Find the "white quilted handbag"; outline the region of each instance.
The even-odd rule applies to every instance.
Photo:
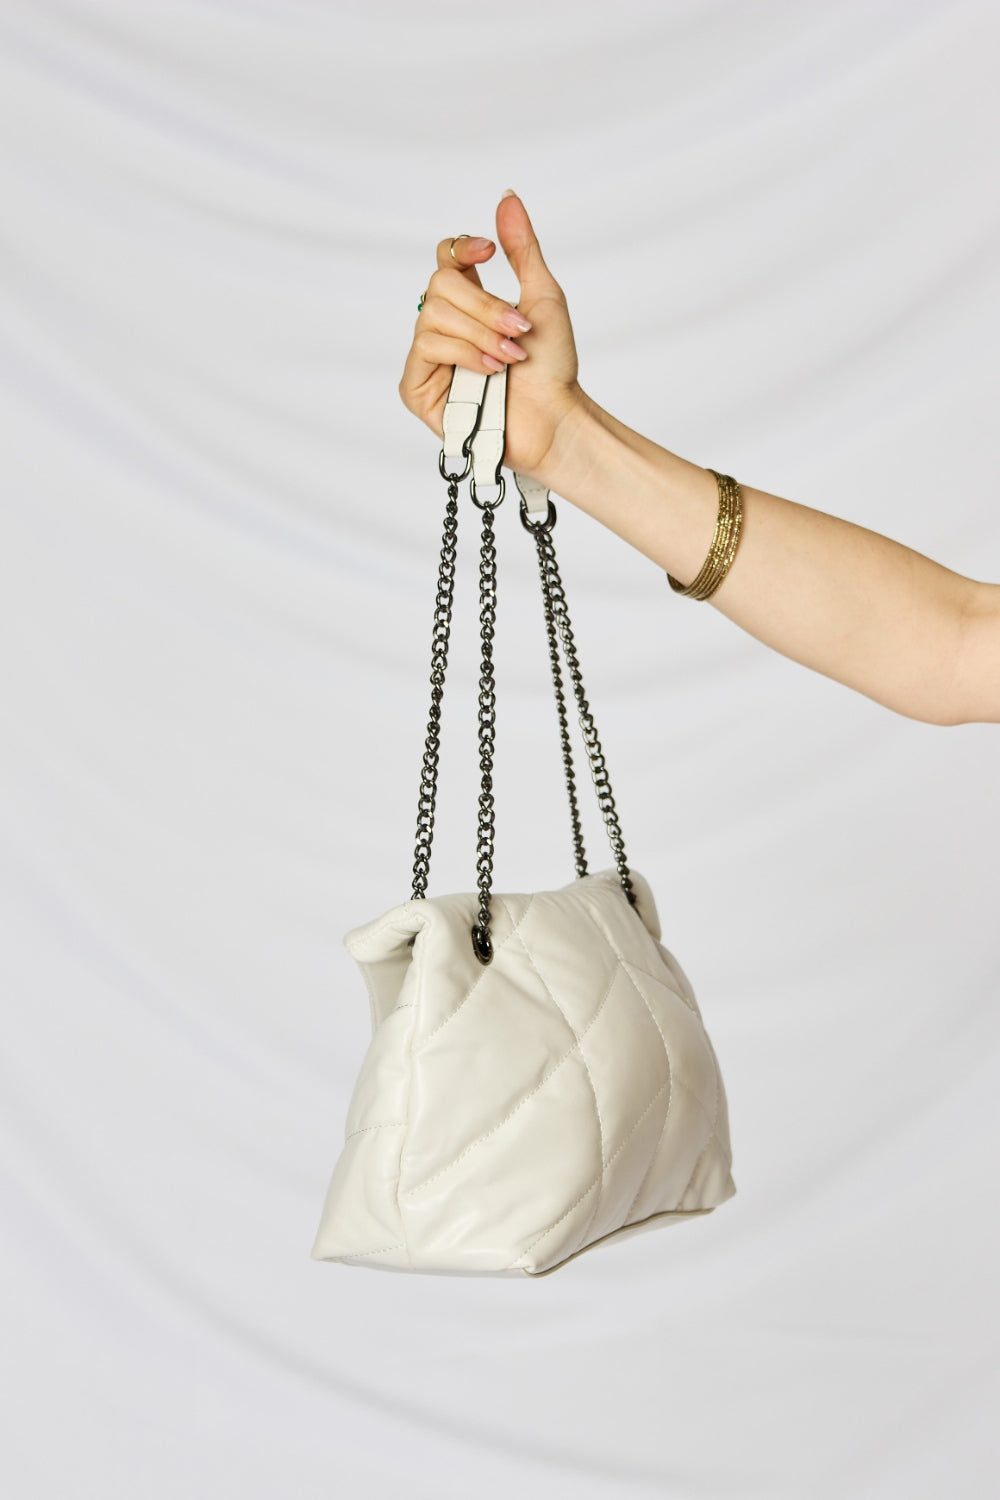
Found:
[[[727,1104],[720,1070],[690,983],[661,938],[653,897],[644,879],[628,866],[604,759],[586,698],[552,540],[556,511],[547,491],[516,473],[523,523],[536,542],[571,813],[577,879],[563,889],[533,894],[492,894],[493,825],[492,770],[495,703],[492,663],[496,570],[493,517],[502,500],[506,371],[487,377],[456,368],[445,412],[440,471],[449,487],[434,628],[431,711],[421,786],[412,898],[345,938],[369,988],[373,1035],[349,1103],[344,1146],[331,1176],[311,1257],[385,1270],[458,1275],[539,1276],[603,1241],[707,1213],[734,1195]],[[479,701],[480,766],[478,893],[426,898],[435,806],[440,715],[451,618],[459,484],[471,472],[470,490],[483,516],[480,580],[482,663]],[[561,643],[616,868],[587,874],[558,648]]]

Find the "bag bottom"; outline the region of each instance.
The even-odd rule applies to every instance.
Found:
[[[714,1211],[714,1206],[705,1208],[688,1210],[670,1210],[658,1212],[642,1220],[615,1229],[579,1248],[568,1256],[542,1271],[526,1271],[523,1273],[535,1279],[551,1274],[588,1251],[613,1239],[620,1239],[655,1228],[670,1227],[662,1221],[674,1223],[707,1215]]]
[[[312,1258],[347,1265],[363,1265],[368,1269],[397,1273],[422,1275],[515,1277],[537,1279],[549,1275],[590,1250],[607,1242],[706,1215],[714,1211],[714,1206],[688,1210],[666,1210],[655,1213],[642,1220],[619,1227],[597,1238],[541,1271],[533,1271],[523,1267],[512,1267],[504,1270],[482,1271],[445,1270],[426,1267],[401,1267],[375,1261],[360,1261],[347,1256],[325,1256],[313,1254]]]

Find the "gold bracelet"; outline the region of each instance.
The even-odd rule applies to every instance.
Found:
[[[719,507],[715,533],[704,564],[692,583],[685,587],[668,573],[668,581],[674,591],[700,601],[709,599],[717,589],[727,574],[735,557],[742,530],[742,498],[740,487],[732,477],[710,470],[716,477],[719,495]]]

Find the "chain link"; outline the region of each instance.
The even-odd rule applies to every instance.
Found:
[[[478,921],[472,932],[474,948],[481,961],[488,964],[493,953],[490,935],[490,903],[493,872],[495,822],[492,772],[495,742],[496,706],[493,649],[496,619],[497,579],[494,510],[492,506],[482,510],[482,531],[480,555],[480,622],[482,651],[478,703],[478,723],[481,781],[478,810],[477,881],[480,899]]]
[[[432,637],[431,702],[420,784],[412,891],[412,899],[426,898],[431,847],[433,838],[440,745],[441,708],[447,664],[453,603],[457,541],[458,483],[456,477],[449,477]]]
[[[547,613],[551,611],[557,625],[576,700],[579,718],[599,805],[608,833],[622,887],[630,903],[636,904],[621,830],[606,764],[592,713],[586,697],[565,595],[558,567],[550,527],[529,526],[535,535]],[[571,790],[571,811],[574,816],[574,839],[577,831],[578,819]]]
[[[560,737],[571,819],[576,875],[580,878],[587,876],[588,869],[577,795],[573,757],[558,646],[556,618],[548,582],[546,555],[542,541],[543,534],[547,536],[552,526],[543,529],[534,523],[525,526],[534,536],[537,549],[552,678],[560,729]]]

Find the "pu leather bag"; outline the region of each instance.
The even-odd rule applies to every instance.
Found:
[[[492,785],[495,706],[492,648],[496,611],[495,513],[504,498],[505,371],[486,377],[456,367],[446,407],[440,469],[448,494],[434,622],[430,719],[422,772],[412,897],[344,940],[368,984],[373,1034],[348,1106],[344,1143],[326,1194],[311,1258],[385,1270],[453,1275],[542,1276],[602,1241],[706,1214],[733,1195],[727,1102],[720,1071],[691,986],[675,957],[663,945],[654,901],[646,881],[628,865],[607,769],[583,683],[552,538],[557,513],[547,489],[516,473],[522,523],[535,540],[569,800],[577,879],[559,890],[507,895],[492,893],[494,819]],[[481,782],[476,893],[428,897],[426,893],[435,814],[441,709],[452,613],[459,485],[470,473],[470,497],[483,513],[480,576],[481,673],[478,716]],[[589,764],[614,856],[614,868],[588,874],[574,775],[560,646],[569,675]]]

